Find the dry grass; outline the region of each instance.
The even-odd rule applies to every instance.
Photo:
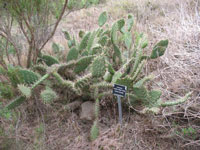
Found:
[[[13,122],[0,120],[2,126],[7,126],[6,131],[10,135],[7,139],[14,139],[25,143],[19,148],[30,150],[34,149],[49,150],[96,150],[100,149],[105,150],[151,150],[156,149],[165,150],[170,148],[179,150],[186,149],[190,149],[195,150],[200,149],[200,84],[200,1],[196,0],[118,0],[107,0],[107,3],[99,6],[81,10],[71,14],[64,19],[58,29],[55,36],[52,41],[63,45],[68,52],[67,43],[62,34],[62,29],[67,29],[70,33],[77,34],[79,30],[91,30],[97,27],[97,19],[100,13],[105,10],[109,11],[111,21],[125,16],[129,13],[134,13],[136,24],[135,28],[140,31],[147,33],[149,40],[149,50],[158,41],[162,39],[169,39],[170,43],[166,53],[163,57],[147,64],[145,72],[147,74],[153,73],[157,77],[151,85],[163,91],[162,99],[169,100],[182,96],[189,91],[194,91],[191,99],[185,104],[172,108],[164,108],[159,116],[142,116],[135,114],[124,112],[124,120],[126,123],[121,131],[117,123],[117,114],[112,112],[108,113],[110,110],[104,108],[101,113],[100,128],[100,136],[95,142],[89,142],[89,131],[92,123],[85,124],[79,120],[78,112],[70,113],[58,114],[54,108],[42,108],[34,110],[32,104],[29,104],[33,110],[27,109],[23,109],[21,116],[26,116],[23,118],[19,118]],[[194,128],[196,136],[184,135],[182,130],[189,127]],[[37,131],[41,124],[45,125],[40,134]],[[47,51],[51,51],[51,42],[46,47]],[[8,126],[8,124],[14,124],[14,127]],[[6,139],[1,136],[0,140]],[[39,114],[33,116],[34,113]],[[10,149],[14,149],[12,146]]]

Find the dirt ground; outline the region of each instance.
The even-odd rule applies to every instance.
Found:
[[[173,99],[184,95],[189,91],[193,91],[192,97],[184,104],[171,108],[164,108],[159,115],[155,115],[151,114],[147,115],[140,114],[137,107],[133,108],[123,107],[123,125],[121,128],[118,122],[117,104],[114,98],[110,103],[101,105],[99,121],[100,135],[95,141],[91,142],[89,138],[92,122],[79,120],[80,109],[73,112],[58,112],[56,108],[59,104],[55,104],[55,108],[50,106],[46,107],[33,101],[20,108],[16,112],[16,118],[14,121],[8,120],[1,120],[2,126],[6,127],[6,136],[0,136],[0,143],[5,143],[0,145],[0,150],[199,150],[200,148],[200,4],[199,0],[146,0],[142,1],[138,0],[107,0],[107,2],[90,8],[75,11],[64,17],[54,37],[45,48],[47,52],[51,53],[51,46],[52,42],[60,43],[68,51],[67,43],[62,33],[63,29],[67,30],[72,34],[76,35],[81,30],[88,31],[96,28],[99,14],[104,11],[107,11],[109,15],[109,24],[121,17],[125,17],[128,13],[132,13],[135,17],[135,29],[148,34],[149,44],[149,50],[157,42],[162,39],[169,39],[169,46],[165,55],[160,59],[148,63],[143,73],[148,74],[152,73],[156,76],[155,80],[151,83],[152,86],[159,89],[163,92],[162,98],[166,100]],[[184,129],[189,129],[190,127],[195,130],[193,133],[186,133]]]

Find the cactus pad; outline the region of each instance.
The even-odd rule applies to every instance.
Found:
[[[113,75],[115,74],[115,71],[112,65],[112,63],[111,65],[108,61],[107,63],[108,67],[108,70],[112,76]]]
[[[96,138],[97,138],[99,134],[99,130],[97,121],[94,121],[93,125],[91,129],[91,132],[90,137],[93,142]]]
[[[93,61],[91,69],[93,70],[91,70],[92,72],[92,76],[95,77],[101,77],[105,74],[106,68],[105,64],[105,60],[103,56],[100,56],[98,57]]]
[[[102,13],[101,13],[98,19],[98,25],[101,27],[106,23],[107,19],[107,14],[108,13],[104,12]]]
[[[57,95],[52,89],[48,88],[44,90],[43,90],[40,95],[42,100],[44,104],[49,104],[53,102],[53,100],[55,100],[58,96]]]
[[[82,38],[84,37],[85,33],[84,31],[80,30],[79,33],[79,37]]]
[[[96,36],[96,32],[94,30],[88,40],[87,47],[88,52],[90,52],[94,44],[95,36]]]
[[[72,60],[76,60],[78,58],[78,54],[79,54],[77,49],[74,47],[73,48],[72,47],[68,53],[67,58],[67,62],[71,61]]]
[[[133,17],[130,13],[128,16],[128,18],[127,25],[128,23],[127,27],[129,32],[130,32],[134,23]]]
[[[144,86],[140,87],[137,87],[133,86],[133,91],[135,96],[141,100],[143,100],[143,102],[146,102],[144,100],[147,100],[148,96],[148,92],[146,88]]]
[[[157,90],[153,90],[148,93],[149,97],[149,101],[147,102],[149,102],[149,106],[152,107],[156,106],[159,100],[162,93],[161,91]]]
[[[9,110],[13,109],[17,107],[23,103],[26,99],[26,97],[24,96],[20,96],[10,102],[5,108]]]
[[[107,71],[104,76],[104,80],[107,82],[111,82],[112,80],[112,74],[111,73]]]
[[[86,69],[90,64],[92,61],[94,57],[95,56],[86,56],[84,57],[83,57],[77,61],[76,66],[75,64],[74,72],[76,73],[80,73]]]
[[[153,59],[157,58],[163,55],[164,55],[166,49],[168,45],[168,40],[161,40],[160,42],[155,45],[152,51],[150,58]]]
[[[48,55],[44,55],[40,58],[45,62],[46,65],[50,66],[54,64],[58,64],[59,62],[55,57]]]
[[[183,103],[191,96],[192,92],[187,93],[184,97],[183,97],[175,101],[173,101],[161,102],[160,106],[164,107],[169,106],[177,105]]]
[[[125,24],[125,20],[123,19],[121,19],[117,21],[118,31],[121,31],[123,28]]]
[[[24,96],[27,98],[30,98],[31,96],[31,88],[28,87],[22,84],[19,84],[18,87],[19,90],[22,94]]]
[[[116,83],[122,85],[127,86],[128,89],[132,89],[133,87],[133,80],[129,77],[127,76],[124,78],[117,79]]]
[[[114,74],[112,79],[112,83],[116,83],[117,80],[121,78],[122,75],[121,72],[115,72],[115,74]]]
[[[82,51],[83,50],[87,47],[88,41],[90,37],[91,33],[90,32],[85,35],[84,36],[80,44],[79,49],[80,54]]]
[[[54,53],[55,54],[60,52],[60,45],[59,45],[55,43],[52,44],[52,49]]]
[[[40,76],[36,73],[30,70],[22,69],[20,69],[18,70],[19,76],[21,80],[24,84],[32,84],[39,80],[39,78]]]
[[[114,23],[111,30],[111,40],[112,44],[117,44],[117,38],[118,24],[116,23]]]
[[[80,88],[80,89],[85,87],[85,86],[89,84],[89,82],[92,77],[92,75],[90,74],[88,74],[84,76],[77,79],[77,81],[76,81],[74,86],[76,87],[74,88]]]
[[[121,51],[120,51],[119,47],[114,44],[113,46],[114,48],[114,54],[113,58],[116,63],[118,57],[119,60],[119,63],[121,63],[122,59]]]
[[[71,40],[70,33],[69,35],[68,31],[62,31],[64,34],[66,40]]]
[[[130,50],[132,43],[132,36],[131,32],[125,32],[124,37],[125,44],[128,50],[129,48]]]
[[[101,46],[105,46],[106,45],[108,41],[108,37],[106,36],[104,36],[100,38],[98,42]]]

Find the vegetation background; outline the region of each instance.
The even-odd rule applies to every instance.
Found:
[[[54,16],[44,29],[53,22],[59,21],[54,34],[54,28],[48,28],[48,30],[43,30],[42,34],[37,34],[41,32],[37,30],[37,25],[34,31],[39,39],[35,38],[37,45],[31,44],[32,35],[27,27],[27,37],[23,37],[24,34],[19,30],[20,21],[12,30],[16,35],[14,43],[21,43],[21,47],[14,48],[15,49],[29,49],[36,45],[35,49],[42,49],[46,54],[65,58],[70,49],[68,43],[63,33],[63,29],[66,30],[77,39],[80,30],[87,31],[91,31],[98,28],[98,18],[101,13],[105,11],[108,13],[108,25],[119,19],[127,17],[130,13],[134,15],[134,30],[145,33],[149,40],[148,50],[152,49],[155,44],[162,39],[169,39],[169,44],[164,56],[154,60],[148,61],[143,72],[146,75],[153,74],[156,76],[149,86],[162,90],[162,98],[166,100],[170,100],[180,96],[184,96],[188,91],[194,91],[189,100],[182,104],[176,106],[163,108],[159,114],[143,114],[139,113],[140,108],[125,107],[123,114],[124,120],[124,125],[121,130],[118,124],[117,102],[113,99],[107,104],[106,99],[101,102],[99,122],[100,134],[96,140],[90,142],[90,129],[93,122],[85,122],[79,119],[79,110],[71,112],[63,112],[57,111],[61,104],[47,105],[37,104],[36,101],[31,101],[13,111],[10,118],[10,114],[0,118],[0,149],[4,150],[9,149],[24,150],[77,150],[81,149],[86,150],[96,150],[100,149],[105,150],[110,150],[114,149],[123,150],[147,150],[159,149],[196,150],[200,149],[200,55],[200,0],[112,0],[96,1],[92,0],[79,2],[70,0],[68,6],[61,19],[58,18],[62,11],[62,7],[58,5],[55,10],[61,10],[57,13],[53,11]],[[10,61],[24,67],[29,67],[28,54],[24,50],[20,55],[21,58],[17,60],[17,57],[12,57],[12,53],[14,53],[13,44],[10,49]],[[59,48],[60,53],[55,53],[55,46]],[[1,98],[2,106],[8,102]],[[30,39],[29,45],[24,41]],[[41,41],[48,43],[43,46]],[[65,3],[61,0],[61,6]],[[1,76],[1,82],[5,79]],[[36,58],[33,56],[33,63]],[[3,64],[1,60],[2,66],[8,63]]]

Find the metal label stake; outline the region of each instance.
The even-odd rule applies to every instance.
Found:
[[[116,84],[114,84],[113,90],[113,94],[117,96],[118,106],[119,118],[119,122],[122,126],[122,108],[121,101],[121,97],[125,97],[126,93],[127,87],[122,85]]]
[[[121,101],[121,97],[119,96],[117,96],[118,104],[119,117],[119,121],[122,126],[122,110]]]

